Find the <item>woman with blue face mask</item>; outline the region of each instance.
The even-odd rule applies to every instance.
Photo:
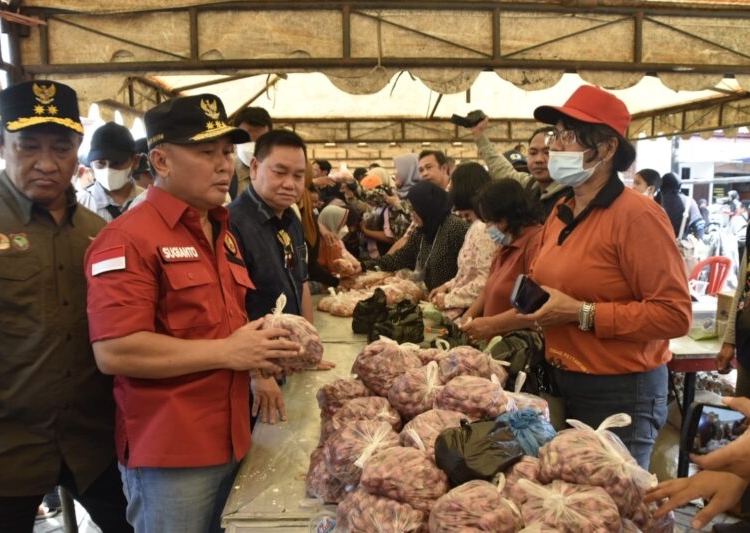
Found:
[[[553,179],[573,188],[545,221],[540,251],[531,268],[531,277],[550,293],[549,300],[537,311],[524,317],[544,331],[546,357],[563,398],[567,418],[578,419],[595,428],[610,415],[623,412],[631,416],[631,425],[615,430],[640,465],[647,469],[657,434],[667,419],[667,363],[672,358],[668,340],[687,334],[693,317],[683,262],[675,244],[674,233],[664,210],[654,200],[624,185],[618,174],[631,166],[636,156],[634,147],[626,138],[631,116],[623,102],[607,91],[591,86],[582,86],[561,106],[541,106],[534,111],[535,119],[556,126],[549,138],[549,170]]]
[[[498,247],[482,292],[464,315],[461,328],[474,342],[487,341],[495,336],[530,327],[528,321],[519,319],[510,302],[510,296],[518,274],[527,273],[538,252],[541,241],[541,222],[543,215],[537,203],[532,202],[521,184],[513,179],[506,178],[492,181],[480,194],[477,203],[477,209],[481,219],[486,223],[486,230],[492,240]]]

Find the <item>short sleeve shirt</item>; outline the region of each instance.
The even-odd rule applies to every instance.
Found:
[[[246,309],[251,320],[264,316],[275,308],[277,298],[283,293],[288,298],[284,313],[302,315],[302,294],[303,284],[308,278],[307,253],[303,228],[299,218],[291,208],[285,210],[281,217],[276,216],[270,208],[257,194],[251,185],[231,203],[229,207],[232,231],[236,238],[256,289],[247,292],[246,301]],[[289,242],[284,244],[288,236]]]
[[[123,337],[141,331],[153,332],[182,339],[223,339],[247,322],[244,306],[245,291],[252,286],[235,240],[227,230],[228,212],[221,206],[208,213],[215,224],[215,253],[202,232],[199,212],[158,187],[151,187],[144,202],[109,224],[92,244],[86,257],[86,272],[88,280],[88,311],[92,342]],[[138,379],[116,375],[114,392],[117,405],[116,440],[118,460],[131,467],[185,467],[223,464],[242,457],[249,448],[248,373],[219,369],[164,379]]]
[[[112,397],[112,379],[98,372],[89,341],[86,311],[86,284],[83,267],[84,255],[92,240],[105,224],[104,220],[76,204],[73,187],[67,191],[68,211],[61,223],[57,224],[47,211],[36,205],[13,185],[6,173],[1,172],[0,181],[0,497],[25,496],[47,492],[58,480],[60,466],[63,459],[73,473],[78,487],[83,492],[113,461],[114,403]]]

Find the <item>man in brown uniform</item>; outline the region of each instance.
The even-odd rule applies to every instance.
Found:
[[[105,224],[101,218],[77,204],[71,179],[77,167],[77,153],[83,134],[75,91],[65,85],[45,80],[18,84],[0,92],[0,154],[6,162],[6,170],[0,173],[0,381],[0,532],[32,532],[37,509],[44,495],[60,484],[69,491],[85,508],[104,532],[133,531],[125,519],[125,502],[115,461],[113,432],[114,412],[111,380],[97,370],[88,336],[86,306],[86,283],[83,271],[83,256],[90,242]]]

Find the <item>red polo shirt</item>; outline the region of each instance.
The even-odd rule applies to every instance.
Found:
[[[88,249],[85,268],[88,282],[88,311],[91,342],[122,337],[142,330],[184,339],[223,339],[247,322],[244,302],[246,289],[253,287],[234,239],[227,231],[228,211],[222,207],[211,210],[210,217],[217,222],[218,232],[214,252],[204,236],[197,211],[160,188],[151,187],[144,202],[116,219],[101,232]],[[184,467],[217,465],[241,459],[249,448],[248,372],[213,370],[166,379],[139,379],[115,376],[114,394],[116,402],[116,445],[119,462],[130,467]]]

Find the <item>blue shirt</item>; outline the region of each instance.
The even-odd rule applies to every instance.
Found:
[[[290,208],[286,209],[280,217],[276,216],[269,206],[261,199],[251,185],[228,206],[230,213],[230,228],[236,239],[256,289],[248,291],[246,295],[246,308],[248,316],[252,321],[272,311],[280,294],[284,293],[288,299],[284,312],[290,314],[302,315],[302,285],[308,279],[307,252],[302,224],[294,211]]]

